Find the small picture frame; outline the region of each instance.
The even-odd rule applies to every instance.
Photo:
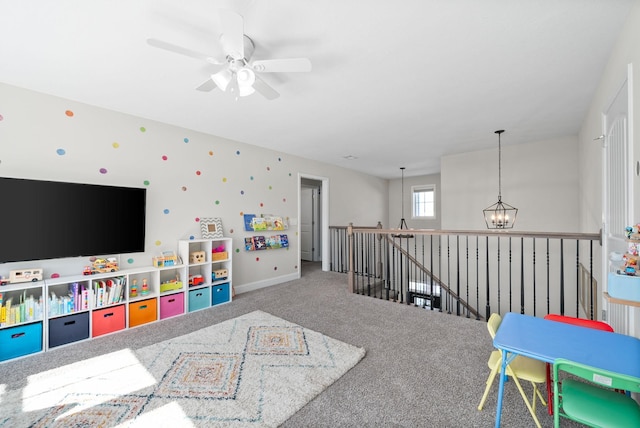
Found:
[[[222,238],[223,234],[222,223],[220,218],[201,218],[200,222],[201,230],[201,237],[204,239],[211,239]]]

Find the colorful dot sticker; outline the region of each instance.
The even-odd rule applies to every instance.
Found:
[[[105,174],[107,173],[107,169],[105,168],[100,168],[99,171],[101,174]]]
[[[219,205],[220,203],[219,199],[218,201],[217,199],[215,202],[215,205]]]
[[[132,258],[128,258],[127,261],[128,264],[132,264],[134,263],[134,259]]]
[[[60,148],[61,149],[57,149],[56,152],[58,155],[62,156],[66,154],[66,151],[64,149]]]
[[[190,235],[189,238],[189,240],[195,240],[195,236],[194,235]]]
[[[260,207],[264,207],[264,203],[260,202],[259,205]]]
[[[213,156],[214,155],[213,151],[210,151],[208,152],[209,156]]]
[[[189,139],[185,137],[184,140],[183,138],[184,143],[189,143]]]
[[[66,110],[65,113],[65,115],[69,117],[73,117],[74,115],[73,111],[69,110]]]
[[[277,269],[277,266],[274,266],[273,270],[274,268],[274,271],[277,271],[278,267]]]
[[[113,142],[112,145],[113,148],[116,149],[120,147],[119,143],[115,142]]]
[[[147,186],[150,185],[150,181],[148,180],[144,180],[143,183],[143,185]]]
[[[266,170],[269,171],[270,171],[270,167],[266,167]]]
[[[162,244],[162,242],[160,240],[156,240],[154,244],[157,246],[163,245]]]
[[[197,216],[194,220],[197,222],[200,222],[200,218],[198,217]]]
[[[227,178],[225,177],[223,177],[222,180],[223,183],[226,183],[227,182]]]
[[[140,132],[144,132],[142,133],[146,132],[146,128],[145,127],[141,127],[139,128]]]
[[[241,190],[240,193],[242,195],[244,195],[245,191],[244,193],[244,190]]]
[[[272,190],[272,186],[270,186],[272,185],[268,186],[268,190]]]
[[[163,212],[165,214],[169,214],[170,212],[170,210],[168,209],[164,209]]]
[[[238,149],[236,152],[236,155],[240,155],[240,151]]]
[[[168,161],[168,157],[165,155],[163,155],[162,158],[162,160],[166,161],[167,159]]]
[[[202,174],[200,170],[196,170],[195,174],[198,176],[200,176]]]
[[[254,179],[254,177],[252,176],[250,176],[250,180],[253,181]]]
[[[0,120],[1,122],[4,118],[0,113]]]
[[[58,273],[52,273],[51,276],[51,278],[59,278],[60,276],[60,274]]]
[[[261,261],[260,260],[259,256],[258,258],[257,256],[255,260],[257,261],[255,262],[257,262]]]
[[[232,227],[230,230],[229,228],[229,233],[234,233],[234,229]]]
[[[183,191],[187,191],[187,187],[186,186],[182,186],[181,189]]]

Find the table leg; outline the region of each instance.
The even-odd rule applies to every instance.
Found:
[[[501,413],[503,397],[504,389],[504,384],[507,376],[506,372],[506,368],[511,361],[517,356],[514,354],[508,355],[507,351],[501,350],[502,354],[501,365],[501,370],[499,374],[500,378],[499,380],[498,397],[497,405],[496,416],[495,428],[499,428],[501,421]]]

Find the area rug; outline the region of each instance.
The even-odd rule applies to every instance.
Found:
[[[364,349],[353,346],[260,311],[256,311],[237,318],[137,350],[126,349],[30,376],[21,390],[0,391],[0,427],[191,427],[277,427],[365,357]]]

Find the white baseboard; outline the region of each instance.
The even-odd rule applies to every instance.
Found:
[[[268,279],[246,284],[239,285],[234,287],[236,294],[241,294],[247,292],[252,291],[271,286],[298,279],[300,278],[300,273],[299,272]]]

